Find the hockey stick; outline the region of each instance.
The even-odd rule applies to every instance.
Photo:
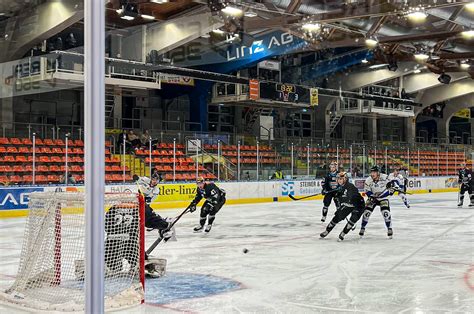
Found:
[[[397,192],[408,195],[413,195],[413,193],[402,191],[404,190],[394,189],[394,192]]]
[[[161,236],[160,238],[156,239],[152,245],[147,249],[146,254],[148,255],[160,244],[163,239]],[[191,206],[190,204],[184,211],[179,214],[171,224],[168,229],[170,229],[179,221],[182,216],[188,212]]]
[[[295,201],[301,200],[313,197],[320,195],[322,194],[320,193],[315,194],[311,195],[298,198],[296,198],[292,195],[289,195],[289,198]]]

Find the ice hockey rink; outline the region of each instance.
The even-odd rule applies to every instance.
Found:
[[[152,255],[168,260],[167,276],[146,281],[146,304],[126,311],[128,313],[179,312],[202,313],[296,313],[323,312],[470,313],[474,312],[474,208],[464,207],[459,209],[456,205],[457,197],[455,193],[411,195],[412,208],[407,209],[396,196],[391,198],[394,235],[393,239],[388,239],[380,210],[374,211],[363,239],[359,239],[358,229],[347,236],[345,242],[337,242],[337,237],[344,224],[340,223],[325,240],[318,239],[325,226],[319,221],[322,200],[225,206],[218,215],[211,233],[192,233],[192,227],[198,222],[198,212],[186,215],[176,227],[178,241],[159,245]],[[0,220],[0,254],[2,261],[0,268],[0,287],[3,291],[13,282],[20,254],[24,219]],[[147,232],[147,244],[151,244],[156,236],[156,232]],[[165,216],[174,216],[178,211],[160,212]],[[19,312],[9,308],[2,313]]]

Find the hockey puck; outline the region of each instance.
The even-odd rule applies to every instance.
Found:
[[[244,248],[242,252],[245,254],[249,253],[248,252],[248,249],[246,248]]]

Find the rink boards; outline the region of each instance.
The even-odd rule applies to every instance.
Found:
[[[289,195],[296,196],[304,196],[316,194],[321,192],[321,180],[299,180],[285,181],[265,181],[255,182],[251,181],[237,182],[221,182],[217,184],[226,191],[227,203],[233,204],[275,202],[290,201]],[[0,187],[0,218],[26,216],[28,205],[28,195],[33,192],[52,191],[84,191],[84,186],[41,186],[37,187]],[[155,209],[181,208],[187,206],[194,197],[196,192],[196,183],[166,183],[159,185],[160,194],[151,206]],[[458,186],[457,177],[422,177],[409,179],[408,190],[412,193],[427,193],[456,191]],[[106,185],[106,192],[137,192],[137,185]],[[365,179],[353,179],[354,184],[362,191]],[[309,199],[317,199],[323,197],[319,195]]]

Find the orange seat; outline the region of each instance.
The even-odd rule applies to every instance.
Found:
[[[33,176],[31,175],[25,175],[22,177],[23,181],[23,182],[28,183],[32,183],[33,179]]]
[[[55,141],[54,139],[54,144],[58,146],[65,146],[65,144],[63,140],[61,139],[56,139]]]
[[[39,172],[49,172],[49,170],[48,166],[43,165],[39,165],[38,167],[37,165],[36,171]]]
[[[15,157],[13,156],[5,156],[4,158],[4,162],[15,162]]]
[[[22,140],[22,144],[27,145],[32,145],[32,141],[28,138],[23,138]]]
[[[60,170],[59,166],[55,165],[51,165],[53,166],[49,166],[49,171],[52,172],[59,172]]]
[[[52,152],[50,148],[48,147],[42,147],[40,150],[41,153],[47,154],[51,154]]]
[[[62,161],[61,162],[61,157],[57,156],[51,156],[51,157],[50,161],[54,163],[61,163]]]
[[[18,151],[16,147],[7,147],[7,153],[18,153]]]
[[[62,154],[63,152],[61,148],[57,147],[53,147],[51,151],[53,152],[51,153],[58,154]]]
[[[47,156],[40,156],[39,159],[39,161],[44,163],[48,163],[50,162],[50,158]]]
[[[83,147],[84,145],[83,141],[81,140],[76,140],[74,141],[75,145],[75,146],[79,146]]]
[[[23,172],[25,171],[24,167],[19,165],[15,165],[14,167],[13,165],[13,172]]]
[[[5,183],[9,182],[9,180],[7,176],[5,175],[0,175],[0,183]]]
[[[7,152],[7,151],[6,147],[0,146],[0,153],[2,153],[3,154]]]
[[[35,179],[36,182],[41,183],[47,182],[48,180],[47,176],[43,175],[37,175]]]
[[[57,183],[60,181],[60,177],[57,175],[48,175],[47,178],[48,182]]]
[[[24,146],[20,147],[19,146],[18,151],[19,153],[28,154],[30,153],[30,149],[27,147],[22,147]]]
[[[7,138],[0,138],[0,144],[3,145],[9,145],[10,143],[9,139]]]
[[[16,183],[20,183],[24,181],[23,180],[21,176],[17,175],[13,175],[11,176],[10,177],[10,182]]]
[[[15,145],[21,145],[22,143],[20,139],[18,138],[10,138],[10,144]]]
[[[15,157],[15,161],[18,162],[25,163],[23,162],[28,162],[27,157],[22,155],[19,155]]]
[[[44,145],[50,146],[54,146],[54,143],[52,139],[44,139],[43,142]]]

